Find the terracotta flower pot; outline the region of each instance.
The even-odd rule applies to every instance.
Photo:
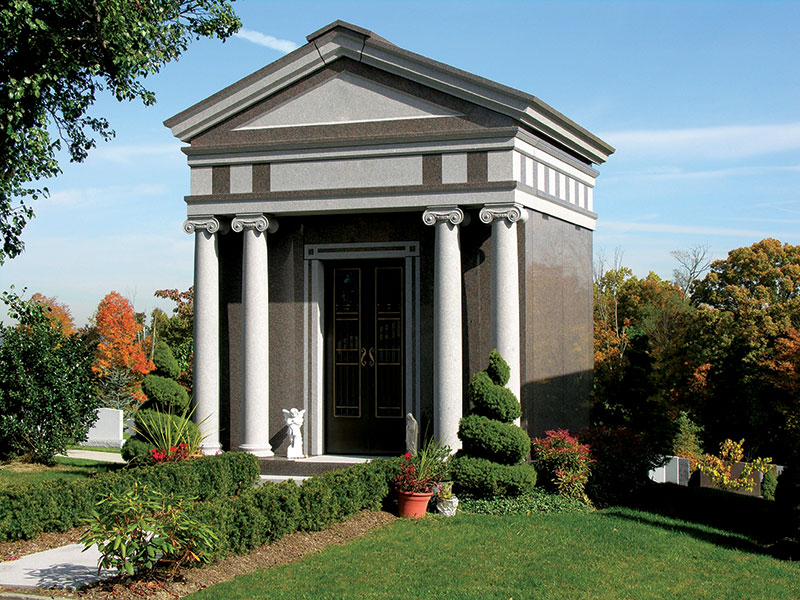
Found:
[[[400,517],[415,518],[420,518],[425,515],[428,505],[433,493],[432,491],[415,493],[416,492],[405,492],[400,490],[396,490],[398,501],[398,514]]]

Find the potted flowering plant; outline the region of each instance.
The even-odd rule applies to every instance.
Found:
[[[403,461],[398,474],[394,479],[394,484],[398,499],[398,512],[401,517],[419,518],[425,514],[429,502],[436,488],[447,473],[446,460],[450,453],[450,449],[435,442],[430,441],[413,456],[409,451],[403,455]]]
[[[443,481],[438,484],[436,490],[436,508],[438,512],[446,516],[455,516],[457,509],[459,500],[453,493],[452,489],[453,485],[453,481]]]

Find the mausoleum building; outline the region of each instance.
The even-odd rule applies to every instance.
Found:
[[[429,433],[456,449],[458,420],[467,410],[465,389],[470,376],[486,366],[488,352],[496,346],[512,368],[509,386],[523,403],[522,425],[532,436],[554,427],[586,426],[592,381],[592,235],[597,217],[592,201],[597,170],[614,149],[536,97],[404,50],[364,28],[337,21],[308,36],[306,45],[164,122],[186,145],[191,184],[184,230],[195,237],[195,350],[194,359],[196,416],[207,435],[204,450],[243,449],[259,456],[286,455],[288,442],[282,409],[305,409],[302,438],[304,454],[392,454],[404,451],[406,414],[411,413]]]

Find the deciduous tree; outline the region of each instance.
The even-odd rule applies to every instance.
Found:
[[[153,370],[154,365],[145,355],[144,349],[138,338],[143,326],[137,322],[133,307],[129,301],[116,292],[112,291],[103,298],[98,307],[96,315],[96,330],[100,340],[97,347],[96,360],[93,369],[99,374],[116,369],[123,369],[139,375],[144,375]]]
[[[72,161],[82,162],[95,144],[94,135],[107,140],[115,134],[106,118],[88,113],[99,93],[106,90],[119,101],[141,99],[146,106],[155,103],[155,94],[144,86],[144,78],[159,71],[165,64],[178,58],[192,39],[207,37],[226,39],[241,26],[228,0],[9,0],[0,6],[0,169],[0,263],[19,254],[25,248],[20,236],[26,224],[34,215],[30,202],[47,193],[47,189],[33,183],[60,174],[57,152],[64,148]]]
[[[38,293],[31,295],[29,302],[38,304],[45,307],[45,313],[52,323],[54,327],[60,326],[61,330],[64,335],[70,335],[77,332],[75,326],[71,313],[70,308],[65,304],[57,302],[57,298],[50,298]]]

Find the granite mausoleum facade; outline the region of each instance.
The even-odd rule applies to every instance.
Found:
[[[405,450],[405,414],[412,413],[427,432],[456,449],[458,420],[467,409],[464,389],[472,373],[485,367],[489,351],[496,346],[512,368],[509,386],[523,403],[522,425],[534,436],[554,427],[576,428],[587,424],[592,377],[592,244],[595,165],[603,163],[614,149],[537,98],[409,52],[360,27],[338,21],[308,36],[307,44],[165,122],[185,146],[192,177],[185,231],[195,236],[195,411],[207,435],[204,452],[239,448],[261,456],[286,455],[288,440],[282,409],[306,409],[302,435],[304,454],[394,454]]]

